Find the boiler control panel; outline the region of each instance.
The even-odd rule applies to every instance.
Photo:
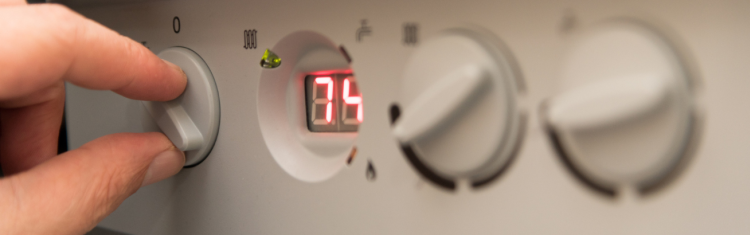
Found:
[[[181,1],[66,1],[74,10],[143,44],[164,59],[183,67],[189,79],[186,93],[171,102],[144,102],[126,99],[108,91],[93,91],[67,84],[66,119],[71,149],[98,137],[117,132],[163,131],[187,156],[186,168],[170,179],[142,188],[98,226],[130,234],[663,234],[750,233],[750,200],[750,108],[744,101],[750,98],[750,26],[750,2],[724,1],[487,1],[481,0],[437,2],[429,1]]]

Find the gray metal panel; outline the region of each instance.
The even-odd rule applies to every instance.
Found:
[[[750,234],[750,186],[750,143],[750,108],[744,102],[750,98],[750,66],[745,65],[750,59],[750,1],[580,1],[392,1],[208,1],[186,0],[79,7],[80,12],[146,45],[156,52],[171,46],[187,46],[202,55],[214,74],[222,103],[221,128],[214,150],[205,162],[168,180],[141,189],[99,225],[133,234],[545,234]],[[626,15],[658,19],[680,36],[698,64],[703,79],[701,99],[706,116],[702,139],[695,158],[677,179],[656,193],[646,196],[627,193],[612,199],[601,195],[576,180],[556,155],[538,119],[537,107],[543,100],[557,92],[558,71],[570,34],[605,19]],[[520,153],[505,175],[479,191],[461,187],[453,194],[424,181],[403,156],[390,133],[387,110],[394,99],[405,62],[412,48],[402,42],[402,26],[407,22],[419,23],[419,38],[427,38],[443,29],[466,23],[480,25],[501,37],[515,54],[526,79],[529,123]],[[300,182],[283,171],[271,156],[260,133],[256,109],[256,93],[261,67],[257,65],[264,48],[271,48],[280,38],[299,30],[314,30],[345,46],[353,60],[352,67],[364,95],[365,119],[357,143],[359,153],[353,163],[329,180],[319,183]],[[140,131],[140,104],[120,98],[111,92],[88,91],[68,85],[67,116],[71,148],[75,148],[96,137],[122,131]],[[244,50],[241,32],[248,29],[258,30],[258,50]],[[357,43],[355,32],[365,18],[374,32]],[[372,162],[378,173],[375,181],[368,181],[365,176],[368,161]],[[173,32],[172,19],[179,15],[182,28],[179,34]]]

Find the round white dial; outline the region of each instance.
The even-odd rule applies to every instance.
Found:
[[[436,176],[449,181],[464,178],[476,183],[492,177],[510,160],[514,150],[518,143],[521,130],[521,119],[517,103],[517,79],[508,54],[497,39],[489,35],[466,29],[457,29],[447,31],[421,45],[410,58],[404,75],[398,104],[401,108],[401,114],[394,124],[393,133],[402,145],[410,150],[411,154],[416,155],[417,160]]]
[[[564,91],[547,102],[545,117],[549,127],[566,161],[588,181],[596,186],[612,192],[623,186],[641,188],[655,184],[671,172],[685,153],[693,133],[693,98],[690,91],[689,74],[674,46],[665,38],[651,28],[635,22],[611,22],[583,35],[567,56],[561,73]]]

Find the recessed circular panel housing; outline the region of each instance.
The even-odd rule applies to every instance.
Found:
[[[331,177],[346,165],[351,154],[355,153],[354,144],[359,125],[363,120],[362,97],[357,86],[357,82],[350,68],[348,60],[334,44],[324,36],[310,31],[299,31],[286,36],[271,49],[283,61],[278,68],[267,68],[262,71],[258,91],[258,115],[261,132],[268,148],[275,160],[284,170],[295,178],[308,182],[319,182]]]
[[[694,97],[691,87],[691,76],[682,54],[677,51],[677,47],[661,31],[640,21],[621,20],[604,23],[581,35],[567,55],[561,73],[562,93],[549,99],[543,111],[546,122],[563,158],[584,181],[608,193],[613,193],[623,187],[642,189],[660,182],[673,171],[685,154],[695,133]]]
[[[425,42],[417,48],[408,61],[397,104],[400,109],[400,114],[393,126],[393,133],[399,141],[406,155],[421,173],[439,185],[453,189],[457,180],[468,180],[475,186],[483,184],[496,176],[509,163],[520,143],[523,123],[518,101],[520,76],[515,67],[513,59],[500,40],[480,29],[469,29],[459,28],[445,31],[439,35]]]

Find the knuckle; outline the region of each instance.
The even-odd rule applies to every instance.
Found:
[[[137,190],[139,185],[133,178],[138,174],[131,169],[122,168],[115,165],[108,165],[98,170],[96,175],[89,187],[89,196],[86,200],[97,205],[92,207],[88,213],[92,215],[95,222],[103,218],[116,209],[118,205]]]
[[[2,192],[0,195],[0,207],[2,212],[0,215],[0,227],[6,232],[10,234],[20,234],[20,231],[13,231],[16,230],[22,230],[19,225],[21,225],[26,217],[24,212],[27,210],[28,205],[25,199],[27,198],[24,194],[24,189],[18,181],[18,177],[8,177],[0,181],[0,191]]]
[[[129,182],[122,177],[126,173],[115,167],[106,169],[100,177],[94,187],[96,192],[92,195],[95,195],[95,200],[104,203],[100,208],[101,210],[96,213],[97,215],[101,214],[105,214],[112,208],[112,204],[118,202],[128,196],[130,191]]]
[[[139,63],[135,65],[137,66],[144,61],[148,61],[146,57],[147,57],[146,51],[141,44],[137,43],[133,41],[128,38],[124,38],[126,43],[123,44],[123,49],[125,53],[125,58],[130,58],[129,62],[134,63]],[[131,84],[134,81],[130,80]],[[120,36],[123,37],[125,36]]]
[[[114,207],[111,203],[117,199],[117,195],[114,190],[116,189],[110,176],[105,175],[101,175],[91,180],[91,182],[88,186],[86,197],[79,199],[82,200],[81,204],[88,204],[85,211],[83,213],[90,216],[95,221],[107,215]]]
[[[6,190],[9,191],[6,195],[11,197],[10,199],[16,203],[13,203],[14,207],[13,206],[12,210],[17,213],[23,210],[22,209],[21,207],[26,204],[22,202],[24,201],[23,193],[23,189],[18,181],[18,177],[9,177],[5,183],[7,184],[3,184],[7,187]]]

